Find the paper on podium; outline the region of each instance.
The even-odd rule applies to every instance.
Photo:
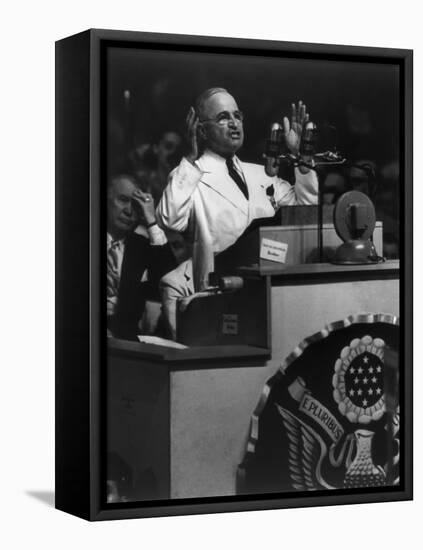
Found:
[[[138,340],[142,343],[152,344],[165,347],[170,347],[178,349],[186,349],[189,347],[174,341],[154,336],[144,335],[138,335]]]

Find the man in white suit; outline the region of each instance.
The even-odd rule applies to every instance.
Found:
[[[242,162],[236,155],[244,141],[243,117],[234,98],[224,88],[211,88],[199,96],[195,109],[191,107],[187,117],[187,133],[191,149],[169,176],[168,184],[157,209],[158,220],[161,225],[179,231],[188,231],[192,237],[193,247],[192,268],[193,280],[178,275],[189,273],[189,267],[182,266],[174,273],[168,274],[162,282],[164,304],[170,298],[165,294],[169,283],[173,290],[171,299],[175,299],[175,288],[181,288],[181,296],[204,290],[208,285],[208,274],[214,270],[214,256],[231,246],[243,233],[254,219],[274,216],[275,212],[281,205],[316,204],[318,193],[317,177],[314,171],[295,168],[296,181],[294,187],[276,176],[270,177],[266,174],[263,166]],[[302,128],[308,119],[305,105],[300,101],[298,106],[292,105],[291,122],[285,117],[283,123],[286,143],[293,155],[299,152]],[[269,196],[266,191],[273,184],[274,196]]]

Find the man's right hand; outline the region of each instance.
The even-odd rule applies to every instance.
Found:
[[[197,160],[198,156],[198,150],[197,129],[199,121],[198,117],[193,107],[191,107],[186,118],[186,135],[188,143],[188,152],[186,157],[189,162],[193,163]]]

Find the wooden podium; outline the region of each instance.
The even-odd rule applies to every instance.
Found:
[[[303,339],[321,330],[326,324],[365,312],[399,315],[399,264],[396,260],[376,265],[344,267],[321,264],[265,268],[247,268],[244,272],[268,288],[269,346],[248,345],[248,339],[241,343],[191,346],[187,349],[171,349],[135,342],[109,340],[107,371],[107,453],[120,457],[128,473],[127,493],[121,496],[128,501],[207,497],[237,495],[236,472],[244,453],[251,417],[266,382],[276,371],[284,360]],[[213,296],[202,303],[202,307],[187,311],[191,316],[188,323],[195,327],[205,312],[213,311]]]

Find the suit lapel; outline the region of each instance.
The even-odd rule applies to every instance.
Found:
[[[264,172],[264,168],[247,163],[241,163],[250,198],[249,203],[249,217],[250,221],[257,218],[272,217],[275,212],[266,194],[264,182],[266,177]],[[260,173],[261,169],[264,173]]]
[[[203,173],[201,180],[204,184],[210,187],[220,195],[227,200],[236,208],[248,216],[248,202],[242,192],[234,181],[229,175],[224,159],[207,150],[198,162],[200,168]]]

